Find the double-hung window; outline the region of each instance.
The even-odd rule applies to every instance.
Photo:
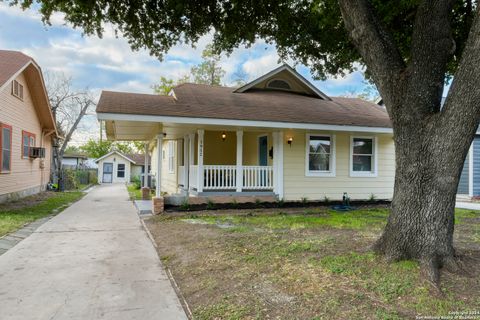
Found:
[[[24,158],[28,158],[30,154],[30,149],[31,147],[35,147],[35,134],[26,131],[22,131],[22,157]]]
[[[174,156],[175,148],[174,141],[169,141],[168,144],[168,167],[169,173],[174,173],[175,171],[175,160]]]
[[[117,177],[120,178],[124,178],[125,176],[125,164],[121,164],[119,163],[117,167]]]
[[[23,85],[18,82],[17,80],[13,80],[12,83],[12,95],[22,100],[23,100]]]
[[[335,176],[335,137],[332,135],[325,135],[307,134],[306,141],[306,176]]]
[[[12,138],[12,127],[6,124],[0,123],[0,172],[7,173],[11,171],[11,160]]]
[[[371,176],[373,177],[377,175],[376,146],[376,138],[372,137],[351,137],[351,155],[350,176]]]

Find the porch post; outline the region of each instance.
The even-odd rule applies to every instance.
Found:
[[[283,199],[284,197],[283,175],[284,171],[284,165],[283,167],[284,159],[284,135],[282,131],[281,131],[277,133],[278,135],[278,149],[277,158],[278,162],[277,169],[277,177],[276,177],[278,181],[277,183],[278,189],[278,195],[279,199]]]
[[[243,131],[239,129],[236,133],[237,140],[236,157],[236,192],[242,192],[243,184]]]
[[[188,141],[189,139],[189,154],[188,158],[189,162],[188,165],[194,165],[194,151],[195,135],[194,133],[190,133],[189,136]],[[190,190],[190,188],[192,181],[190,181],[190,177],[189,175],[188,184],[188,189],[186,190]],[[189,169],[190,171],[190,168]]]
[[[278,195],[278,177],[277,179],[278,173],[278,148],[279,150],[278,143],[279,145],[278,138],[278,132],[272,132],[272,136],[273,154],[273,192]]]
[[[199,193],[203,191],[204,179],[203,165],[204,147],[204,130],[199,128],[198,133],[198,161],[197,184],[197,192]]]
[[[149,162],[148,151],[149,153],[148,143],[149,142],[145,143],[145,151],[144,172],[143,183],[143,187],[149,187],[148,184],[148,175],[149,171],[148,170]]]
[[[163,133],[161,133],[157,135],[157,162],[156,183],[156,196],[157,198],[161,197],[161,175],[162,167],[163,137]]]
[[[184,174],[183,189],[188,191],[189,189],[189,182],[188,184],[189,178],[189,144],[188,135],[185,135],[183,141],[183,158]]]

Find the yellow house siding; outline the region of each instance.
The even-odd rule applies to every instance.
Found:
[[[11,94],[11,81],[0,93],[0,122],[7,124],[12,126],[12,146],[11,169],[10,173],[0,173],[0,195],[28,190],[33,188],[42,189],[49,182],[51,165],[51,137],[43,137],[42,130],[27,82],[25,77],[22,72],[16,79],[24,88],[24,97],[23,101],[17,98]],[[22,158],[22,129],[35,134],[35,146],[40,147],[45,147],[47,156],[43,159],[27,159]],[[43,169],[40,167],[43,162]]]
[[[221,137],[222,131],[205,131],[204,136],[204,165],[234,165],[236,162],[236,132],[230,131],[226,132],[226,138],[224,142]]]
[[[307,132],[299,130],[286,132],[284,138],[293,137],[292,145],[288,146],[285,140],[284,153],[284,196],[286,200],[298,200],[305,197],[311,200],[322,200],[326,196],[331,199],[341,199],[344,192],[347,192],[352,199],[365,199],[374,194],[377,199],[391,199],[393,192],[395,165],[394,146],[391,135],[355,134],[336,132],[308,132],[312,134],[322,134],[335,135],[336,145],[336,173],[334,177],[324,177],[306,176],[306,136]],[[376,136],[378,140],[377,158],[378,170],[376,177],[350,177],[350,136]]]

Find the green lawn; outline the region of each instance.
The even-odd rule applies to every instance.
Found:
[[[52,214],[55,209],[59,211],[63,210],[71,203],[82,197],[85,194],[81,192],[47,192],[40,195],[36,195],[18,200],[18,201],[0,205],[0,237],[6,234],[14,231],[22,227],[22,226],[35,220]]]
[[[363,208],[348,212],[337,212],[324,208],[292,209],[219,210],[215,212],[197,212],[187,216],[158,216],[146,221],[157,244],[162,261],[171,271],[196,319],[413,319],[417,316],[448,316],[453,312],[466,312],[480,309],[480,267],[477,262],[480,257],[480,213],[472,210],[456,210],[455,245],[459,253],[468,259],[464,260],[466,269],[472,272],[472,276],[442,272],[441,281],[442,296],[436,293],[422,275],[419,264],[414,261],[402,261],[390,263],[370,251],[370,247],[380,235],[389,214],[388,208]]]

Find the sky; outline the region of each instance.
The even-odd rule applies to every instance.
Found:
[[[132,51],[125,38],[115,38],[113,28],[107,27],[101,39],[95,36],[83,36],[81,30],[76,30],[66,24],[61,14],[53,14],[51,21],[53,26],[47,26],[42,23],[40,16],[34,9],[23,11],[16,7],[11,7],[0,1],[0,49],[21,51],[35,59],[44,72],[60,72],[71,78],[73,87],[79,90],[88,87],[98,99],[101,90],[107,90],[143,93],[152,93],[151,87],[161,76],[173,79],[178,79],[189,73],[191,67],[201,62],[201,54],[206,45],[210,43],[211,37],[207,35],[201,38],[195,48],[188,45],[176,45],[164,57],[163,62],[149,55],[146,50]],[[225,72],[222,84],[232,86],[238,73],[244,74],[250,81],[276,68],[280,63],[278,54],[274,46],[259,42],[249,48],[237,48],[230,56],[223,55],[220,63]],[[357,71],[340,78],[330,78],[325,81],[314,81],[307,66],[297,65],[295,69],[327,95],[336,96],[362,92],[365,85],[362,73]],[[82,121],[71,143],[77,145],[84,143],[90,138],[97,138],[99,134],[99,127],[93,110]]]

